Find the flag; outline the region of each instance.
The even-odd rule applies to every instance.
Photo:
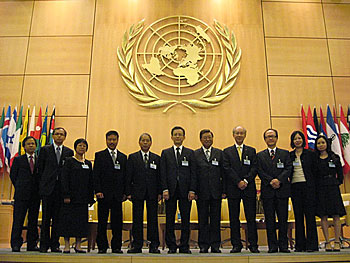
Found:
[[[55,107],[54,105],[53,110],[50,120],[49,135],[47,138],[47,140],[46,144],[52,144],[53,142],[53,138],[52,138],[54,127],[55,129]]]
[[[331,150],[338,155],[339,155],[342,166],[344,166],[344,161],[342,155],[341,146],[340,141],[338,136],[336,127],[332,116],[331,111],[329,106],[327,106],[327,115],[326,128],[328,136],[331,140]]]
[[[20,139],[20,153],[22,156],[25,152],[23,146],[22,148],[22,143],[24,139],[28,136],[28,132],[29,118],[30,110],[28,105],[27,112],[27,113],[25,117],[21,132]]]
[[[48,105],[46,108],[44,121],[42,130],[40,140],[40,147],[42,147],[46,145],[47,137],[47,127],[48,111]],[[40,149],[39,150],[40,152]]]
[[[3,167],[7,166],[6,165],[5,159],[6,155],[6,149],[7,135],[10,122],[11,112],[11,107],[9,104],[7,111],[2,130],[1,143],[1,148],[2,155],[0,156]]]
[[[323,112],[321,106],[320,108],[320,134],[322,134],[326,136],[327,138],[326,125],[324,119],[324,117]]]
[[[34,105],[30,121],[28,130],[28,134],[29,136],[33,136],[34,135],[35,127],[35,107]]]
[[[314,125],[316,129],[317,134],[320,134],[320,130],[318,120],[316,109],[316,107],[314,107],[313,112],[313,117]]]
[[[4,156],[2,146],[2,139],[1,141],[2,135],[1,137],[2,133],[3,126],[4,124],[5,114],[4,109],[5,111],[5,107],[3,107],[2,113],[0,121],[0,167],[1,169],[4,165],[2,160],[3,160],[2,156]]]
[[[342,146],[342,142],[339,128],[338,120],[337,118],[335,106],[333,106],[333,116],[334,122],[336,129],[340,144],[340,146]],[[343,156],[343,149],[344,148],[340,147],[341,151],[341,155]]]
[[[348,127],[350,130],[350,104],[348,105],[347,118]]]
[[[11,150],[10,165],[11,168],[14,159],[17,155],[18,156],[19,151],[20,139],[21,132],[22,126],[22,119],[23,105],[20,110],[19,116],[18,116],[17,120],[15,133],[14,140]]]
[[[308,110],[306,125],[307,131],[308,145],[310,149],[315,149],[315,141],[317,137],[317,133],[313,119],[310,106],[309,105]]]
[[[12,151],[14,143],[14,139],[16,130],[17,114],[17,107],[15,107],[10,120],[9,127],[7,133],[7,137],[5,149],[5,163],[7,167],[7,170],[9,173],[10,169],[11,159]]]
[[[302,129],[305,136],[305,147],[307,150],[308,146],[307,132],[306,123],[306,118],[304,110],[303,105],[301,105],[301,109],[302,123]]]
[[[344,175],[348,173],[350,170],[350,139],[349,128],[348,130],[346,119],[342,107],[340,107],[341,116],[340,117],[340,124],[339,129],[340,127],[340,134],[342,139],[342,143],[344,162],[345,164],[343,168]]]
[[[39,115],[37,121],[37,122],[33,136],[37,141],[37,147],[36,151],[38,151],[40,148],[40,139],[42,127],[42,110],[40,106]]]

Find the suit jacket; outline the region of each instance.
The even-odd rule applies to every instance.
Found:
[[[129,155],[127,162],[126,192],[126,196],[131,194],[132,199],[142,200],[149,199],[157,199],[159,194],[161,194],[160,177],[160,156],[149,151],[148,164],[146,169],[141,150]]]
[[[257,173],[257,161],[256,152],[255,148],[243,144],[242,155],[242,160],[240,160],[239,155],[237,149],[235,145],[234,145],[224,149],[224,166],[226,179],[225,190],[228,198],[238,198],[243,196],[252,197],[256,197],[256,187],[255,180]],[[243,191],[238,188],[238,183],[244,179],[248,181],[248,185]]]
[[[94,187],[95,193],[102,192],[105,200],[113,200],[122,201],[125,193],[126,173],[126,165],[127,159],[126,155],[121,152],[117,149],[117,156],[116,163],[119,163],[121,169],[116,169],[111,156],[107,148],[106,149],[95,153],[95,158],[93,172],[94,183]]]
[[[223,191],[223,179],[224,175],[223,164],[223,155],[222,151],[216,148],[212,147],[210,154],[209,162],[206,157],[206,156],[202,147],[194,151],[194,155],[196,160],[197,188],[197,192],[198,198],[204,200],[209,200],[211,196],[214,199],[221,199]]]
[[[303,151],[300,157],[302,168],[306,181],[307,186],[314,189],[315,187],[316,182],[315,169],[315,165],[317,161],[317,157],[316,153],[308,149],[303,149]],[[292,163],[296,158],[295,150],[290,152],[290,156]],[[291,174],[291,183],[292,181],[294,167]]]
[[[179,183],[179,187],[181,198],[187,198],[189,191],[196,192],[197,181],[196,180],[196,164],[193,150],[183,147],[180,158],[180,165],[176,160],[174,148],[170,147],[171,148],[164,149],[161,154],[161,185],[163,191],[167,189],[169,190],[170,198],[174,196],[177,184],[177,179]],[[183,165],[182,162],[184,160],[188,161],[188,166]]]
[[[58,165],[54,147],[53,143],[52,145],[48,145],[41,148],[38,160],[38,172],[40,180],[39,192],[41,196],[46,196],[50,195],[53,191],[57,180],[60,181],[61,179],[61,172],[66,158],[74,155],[74,151],[65,146],[62,146],[62,151],[60,160]]]
[[[261,198],[271,198],[275,197],[280,198],[288,198],[290,195],[290,178],[292,171],[292,164],[289,152],[286,150],[276,148],[275,158],[272,160],[269,154],[268,149],[263,150],[257,154],[258,166],[258,174],[261,180]],[[280,181],[280,187],[277,189],[273,189],[269,182],[276,178]],[[278,163],[280,164],[278,168]]]
[[[38,173],[38,166],[37,157],[35,161],[34,171],[32,174],[30,167],[28,159],[26,154],[24,154],[15,158],[12,165],[10,172],[10,178],[15,189],[14,200],[29,200],[33,197],[39,197],[38,190],[39,190]]]

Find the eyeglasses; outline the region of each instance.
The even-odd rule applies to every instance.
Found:
[[[273,138],[277,138],[277,136],[273,135],[268,135],[270,136],[265,136],[265,138],[270,138],[268,139]]]

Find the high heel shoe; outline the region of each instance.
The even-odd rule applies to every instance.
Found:
[[[82,250],[80,250],[74,247],[75,252],[78,253],[86,253],[86,251]]]
[[[332,246],[331,246],[330,242],[326,242],[325,245],[325,251],[328,252],[332,252],[333,250]]]
[[[341,246],[339,241],[335,241],[334,243],[334,247],[333,251],[336,252],[340,252]]]

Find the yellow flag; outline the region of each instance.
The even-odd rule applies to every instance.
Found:
[[[20,153],[22,156],[25,152],[23,147],[22,146],[22,141],[27,137],[28,129],[29,118],[30,110],[28,105],[27,113],[24,120],[20,137]]]

